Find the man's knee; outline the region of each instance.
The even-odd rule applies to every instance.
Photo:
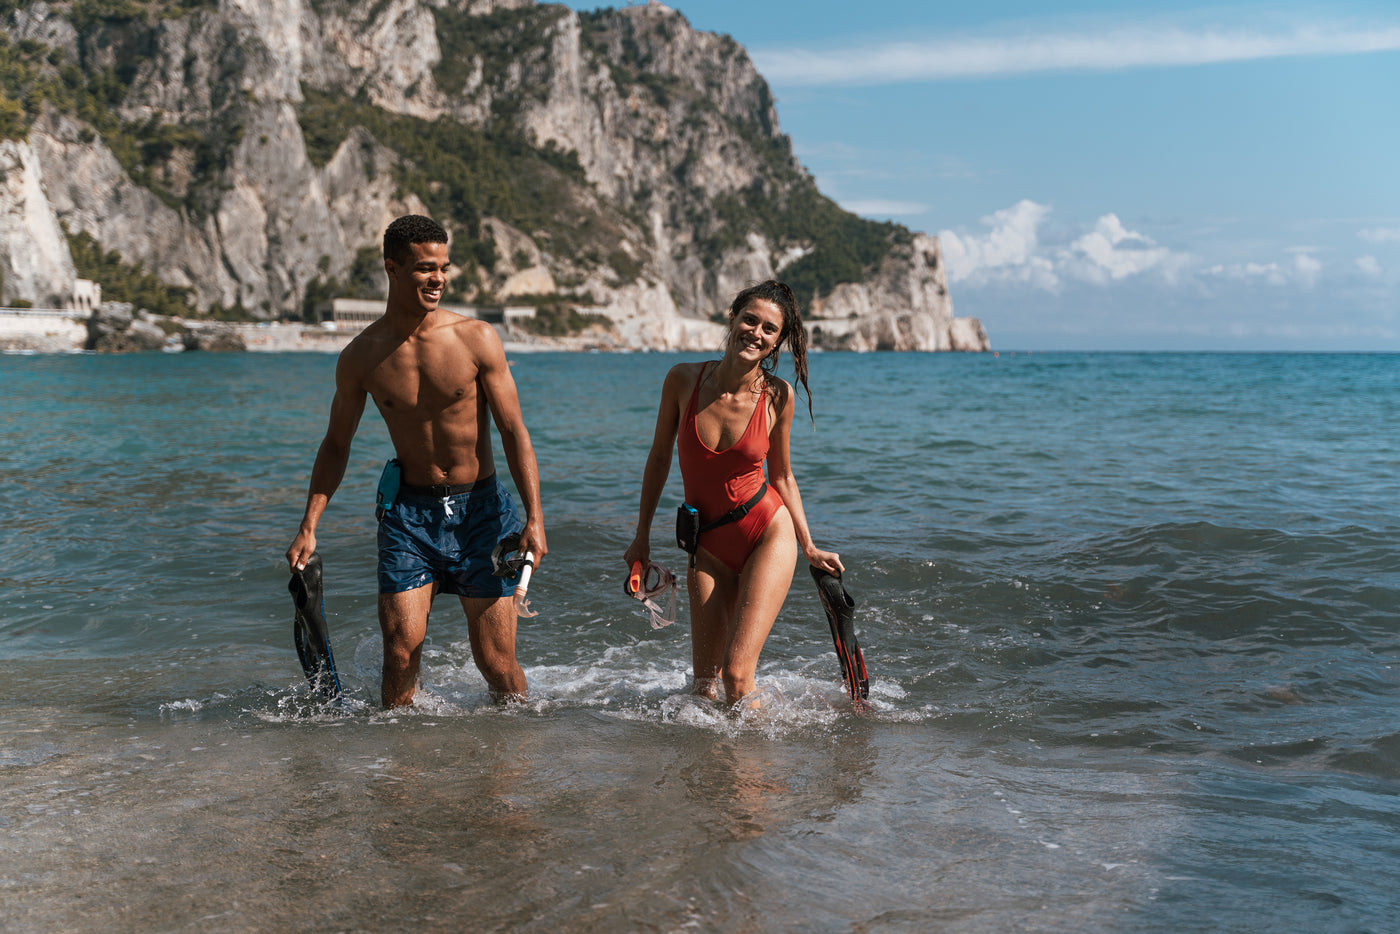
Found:
[[[406,670],[414,666],[421,652],[421,646],[411,646],[404,642],[397,640],[385,641],[383,654],[385,666],[395,670]]]

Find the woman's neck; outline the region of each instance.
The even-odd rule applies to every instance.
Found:
[[[762,382],[762,372],[760,364],[747,364],[728,354],[727,353],[709,374],[709,380],[715,388],[724,394],[735,394],[745,391],[753,391]]]

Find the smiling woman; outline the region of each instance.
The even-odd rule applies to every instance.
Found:
[[[817,549],[809,530],[789,458],[789,438],[796,396],[793,387],[773,374],[784,341],[792,352],[796,376],[808,393],[805,334],[796,300],[787,285],[771,280],[740,292],[731,304],[724,356],[719,362],[677,364],[665,378],[653,442],[645,467],[636,537],[623,555],[627,565],[645,568],[650,564],[649,530],[669,471],[673,449],[678,451],[686,498],[678,517],[677,538],[690,555],[688,581],[690,595],[694,694],[717,700],[721,681],[729,705],[757,706],[755,677],[759,656],[789,590],[799,547],[814,569],[838,576],[843,570],[838,554]]]

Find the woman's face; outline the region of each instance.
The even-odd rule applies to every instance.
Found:
[[[771,354],[781,340],[783,328],[783,313],[775,303],[766,299],[755,299],[749,303],[732,318],[730,328],[730,349],[742,359],[748,361],[761,361]]]

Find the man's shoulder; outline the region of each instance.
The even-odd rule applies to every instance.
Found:
[[[483,320],[454,315],[453,318],[435,329],[434,337],[460,342],[466,350],[476,356],[503,352],[503,345],[500,337],[493,325]]]
[[[491,336],[499,339],[494,326],[490,323],[481,319],[463,316],[453,313],[448,325],[460,335],[474,337],[480,337]]]
[[[340,356],[341,360],[352,363],[364,358],[366,354],[370,353],[376,348],[381,346],[391,338],[383,317],[370,324],[352,338],[342,350]]]

